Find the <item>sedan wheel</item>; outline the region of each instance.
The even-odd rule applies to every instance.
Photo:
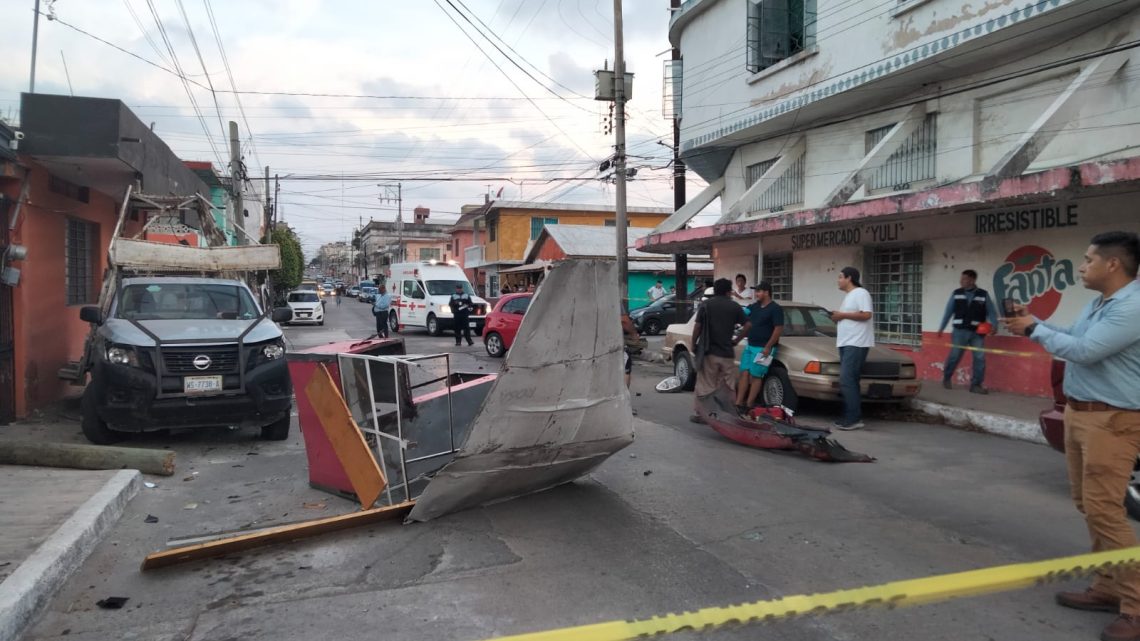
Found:
[[[502,338],[498,333],[492,332],[487,334],[484,340],[487,353],[493,357],[500,357],[504,355],[506,350],[505,349]]]
[[[765,406],[783,406],[793,411],[798,408],[798,397],[792,386],[786,370],[781,366],[770,369],[762,384],[762,398]]]
[[[680,380],[683,390],[688,391],[692,391],[695,385],[695,367],[691,355],[686,351],[682,350],[677,352],[674,356],[674,375]]]
[[[661,330],[661,322],[657,319],[653,318],[646,321],[645,326],[645,334],[654,336],[657,335]]]
[[[1125,495],[1125,504],[1128,514],[1135,520],[1140,521],[1140,471],[1134,471]]]

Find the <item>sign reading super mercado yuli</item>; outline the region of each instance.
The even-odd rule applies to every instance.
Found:
[[[1026,245],[1013,250],[994,272],[993,291],[998,300],[1009,298],[1027,306],[1031,314],[1043,320],[1050,318],[1059,306],[1064,290],[1077,284],[1076,271],[1070,259],[1056,259],[1049,250],[1035,245]]]

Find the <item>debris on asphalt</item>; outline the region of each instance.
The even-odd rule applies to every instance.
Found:
[[[303,508],[308,509],[324,509],[327,507],[327,503],[324,501],[318,501],[316,502],[304,502],[302,505]]]
[[[157,487],[157,484],[152,482],[146,481],[145,483],[144,481],[144,486],[150,489],[153,489]]]
[[[155,523],[159,522],[159,520],[156,516],[148,514],[144,519],[144,523]]]
[[[189,510],[193,510],[197,508],[199,503],[195,503],[191,502],[193,503],[188,503],[182,507],[184,508],[182,509]]]
[[[652,470],[647,470],[643,472],[644,477],[645,476],[648,476],[652,474]]]
[[[103,609],[121,609],[123,606],[129,599],[128,597],[113,596],[97,601],[96,605]]]

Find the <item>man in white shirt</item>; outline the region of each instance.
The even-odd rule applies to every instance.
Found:
[[[667,294],[663,286],[662,281],[657,280],[655,286],[648,289],[648,294],[651,302],[655,301]]]
[[[837,322],[837,344],[840,354],[841,367],[840,374],[840,388],[844,403],[844,417],[835,423],[836,428],[842,430],[854,430],[864,427],[861,416],[860,374],[870,348],[874,346],[874,331],[872,319],[872,300],[868,291],[861,286],[859,270],[849,266],[842,269],[838,278],[838,288],[846,293],[839,310],[831,313],[831,319]]]
[[[754,292],[751,288],[747,286],[747,280],[744,274],[737,274],[735,278],[735,284],[730,296],[743,307],[748,307],[755,301]]]

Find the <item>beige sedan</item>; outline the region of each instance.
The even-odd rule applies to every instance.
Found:
[[[785,316],[784,330],[776,360],[763,382],[761,400],[766,406],[782,405],[795,410],[799,397],[833,401],[842,399],[839,387],[840,362],[836,339],[836,325],[825,309],[814,304],[781,302]],[[888,348],[877,346],[871,349],[862,371],[861,390],[864,402],[900,402],[919,393],[922,384],[916,379],[916,368],[912,358]],[[667,329],[662,351],[666,360],[673,362],[675,375],[681,380],[684,389],[692,391],[696,375],[691,342],[695,315],[687,323],[670,325]],[[738,364],[746,342],[742,340],[736,349],[736,360]]]

